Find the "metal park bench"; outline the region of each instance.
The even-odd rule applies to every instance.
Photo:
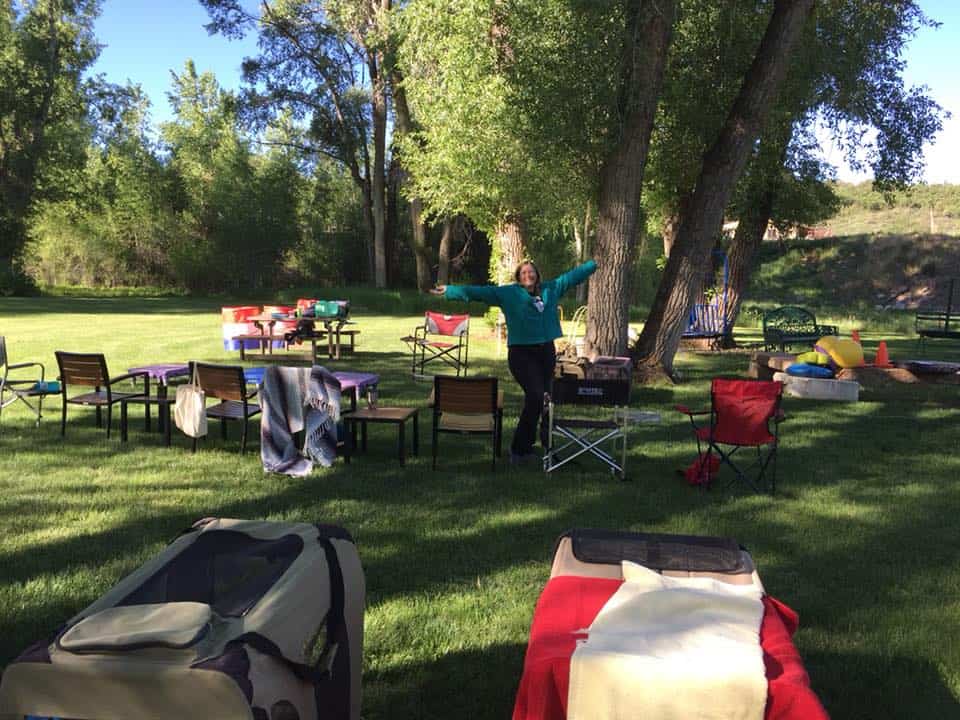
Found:
[[[784,306],[768,312],[763,316],[763,335],[765,350],[785,351],[786,347],[797,344],[812,345],[824,335],[838,335],[838,327],[831,325],[819,325],[813,313],[804,308],[793,306]]]

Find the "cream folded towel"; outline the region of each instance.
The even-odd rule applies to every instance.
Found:
[[[734,585],[708,578],[679,578],[664,576],[634,563],[623,562],[624,583],[602,609],[588,629],[588,639],[579,641],[571,659],[567,718],[571,720],[763,720],[767,694],[767,685],[759,634],[763,613],[763,588],[755,584]]]

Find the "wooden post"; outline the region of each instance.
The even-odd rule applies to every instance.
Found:
[[[955,282],[955,279],[951,279],[949,285],[949,290],[944,327],[944,333],[949,333],[949,326],[951,318],[952,306]]]

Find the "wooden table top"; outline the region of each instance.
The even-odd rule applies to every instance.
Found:
[[[343,416],[345,420],[353,421],[378,422],[402,422],[410,418],[418,412],[418,408],[404,407],[378,407],[374,409],[363,407]]]

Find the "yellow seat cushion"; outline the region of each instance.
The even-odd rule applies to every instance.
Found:
[[[489,414],[473,414],[443,413],[440,417],[439,428],[442,430],[447,430],[467,432],[493,432],[495,423],[493,416]]]

